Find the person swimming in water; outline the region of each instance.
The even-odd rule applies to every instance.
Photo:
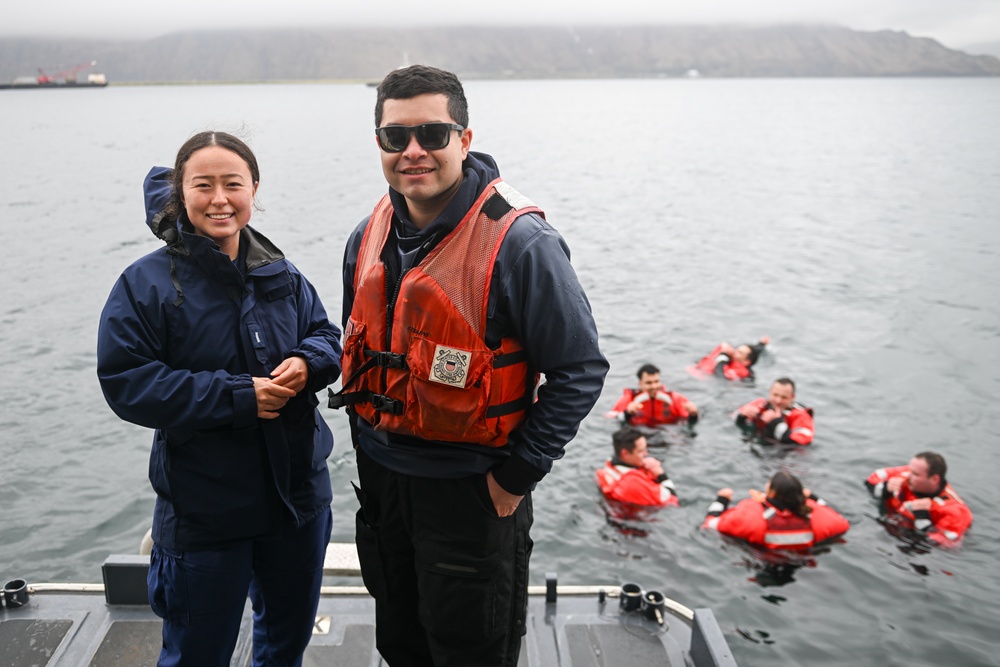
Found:
[[[766,347],[770,340],[768,336],[763,336],[754,344],[745,343],[734,347],[727,342],[722,342],[707,355],[697,362],[690,370],[699,375],[713,375],[729,380],[745,380],[754,378],[753,367]]]
[[[658,460],[649,455],[647,442],[642,432],[626,424],[612,435],[613,455],[604,466],[596,471],[596,480],[604,496],[609,500],[651,507],[677,506],[678,502],[673,483]]]
[[[813,441],[814,433],[813,410],[796,402],[795,383],[789,378],[779,378],[772,383],[767,398],[758,398],[740,407],[735,416],[735,423],[743,430],[759,437],[767,444],[784,444],[809,445]]]
[[[673,424],[684,421],[690,425],[696,423],[698,416],[698,408],[681,393],[667,389],[660,379],[660,369],[648,363],[641,366],[636,373],[639,383],[638,388],[626,388],[614,407],[604,416],[621,418],[631,426],[654,427]]]
[[[935,452],[925,451],[914,455],[908,465],[877,469],[869,476],[865,483],[872,496],[879,501],[883,512],[896,518],[903,527],[911,528],[937,544],[948,547],[958,546],[972,523],[972,512],[947,481],[947,465],[943,456]]]
[[[734,494],[731,488],[720,489],[715,500],[709,506],[703,528],[715,529],[724,535],[745,540],[750,543],[772,549],[802,550],[845,534],[849,528],[849,522],[809,490],[804,488],[800,480],[790,473],[781,471],[772,476],[763,492],[751,488],[750,497],[741,501],[733,508],[728,507]]]

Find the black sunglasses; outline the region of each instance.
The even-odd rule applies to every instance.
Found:
[[[386,152],[397,153],[404,151],[409,142],[410,135],[415,134],[419,145],[426,150],[437,150],[445,148],[449,143],[452,130],[462,132],[464,127],[454,123],[435,122],[412,126],[392,125],[376,128],[375,132],[381,149]]]

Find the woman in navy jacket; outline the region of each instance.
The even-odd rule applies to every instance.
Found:
[[[167,244],[127,267],[113,288],[103,312],[98,335],[98,375],[109,406],[124,420],[155,429],[148,476],[157,495],[153,520],[149,596],[154,611],[164,619],[160,665],[228,665],[236,641],[248,589],[254,606],[254,664],[298,664],[309,640],[321,582],[323,559],[331,528],[331,486],[326,462],[334,437],[317,409],[316,394],[340,375],[340,331],[330,320],[314,288],[273,243],[248,226],[260,174],[253,152],[238,138],[219,132],[201,132],[181,146],[174,169],[153,168],[144,182],[148,226]]]

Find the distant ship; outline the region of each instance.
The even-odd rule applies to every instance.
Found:
[[[88,63],[80,64],[51,75],[46,74],[40,67],[38,76],[27,76],[17,77],[12,83],[0,83],[0,89],[33,89],[66,88],[102,88],[108,85],[106,76],[101,73],[89,73],[84,81],[79,80],[78,73],[83,70],[97,65],[95,60]]]

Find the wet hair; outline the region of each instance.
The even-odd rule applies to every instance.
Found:
[[[777,384],[789,386],[791,387],[793,395],[794,396],[796,392],[796,388],[795,384],[793,380],[787,377],[782,377],[775,380],[772,384]]]
[[[632,453],[635,449],[637,440],[643,436],[643,433],[631,426],[627,425],[617,430],[612,436],[612,441],[614,453],[614,457],[617,458],[622,450]]]
[[[637,378],[641,380],[644,374],[652,375],[656,375],[660,374],[660,369],[654,365],[648,363],[641,366],[638,370],[636,374]]]
[[[454,73],[426,65],[414,65],[392,71],[378,84],[375,111],[375,127],[381,127],[385,99],[408,99],[425,94],[444,94],[448,99],[448,112],[457,124],[468,127],[469,119],[467,102],[462,84]]]
[[[205,131],[194,135],[181,146],[176,156],[172,179],[172,188],[170,198],[163,211],[172,219],[176,220],[184,208],[182,197],[184,170],[186,164],[195,152],[204,148],[212,146],[219,146],[232,152],[242,159],[248,166],[254,184],[259,183],[260,179],[259,167],[255,155],[246,143],[240,139],[228,133],[217,131]]]
[[[753,366],[757,361],[761,353],[765,350],[766,344],[762,342],[759,342],[754,344],[748,344],[750,343],[743,344],[750,349],[749,350],[747,362],[747,366]]]
[[[943,487],[946,482],[947,465],[943,456],[933,451],[925,451],[917,454],[913,457],[925,461],[928,466],[928,477],[935,475],[939,475]]]
[[[785,509],[802,518],[808,519],[812,509],[807,505],[801,481],[793,475],[783,471],[779,471],[772,476],[769,483],[770,492],[775,495],[768,500],[771,504],[780,509]]]

